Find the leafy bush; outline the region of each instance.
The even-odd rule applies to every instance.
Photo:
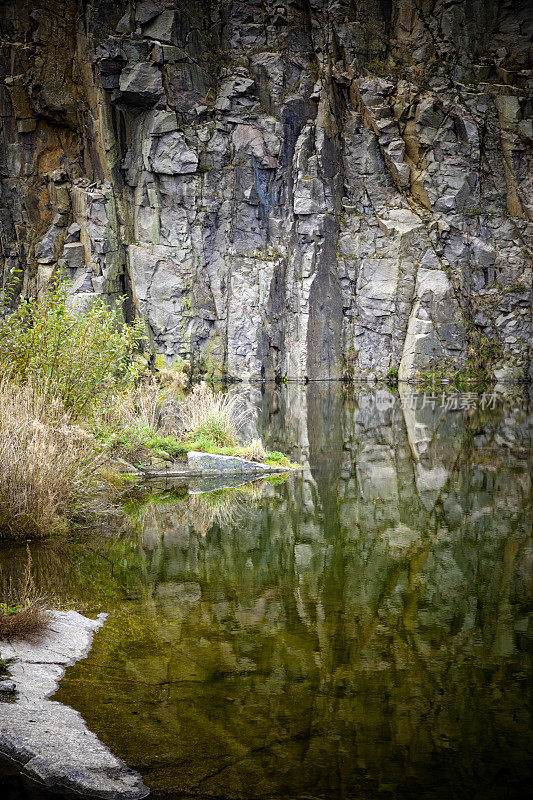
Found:
[[[135,370],[135,353],[144,335],[141,323],[126,325],[117,311],[111,310],[101,301],[97,300],[87,305],[81,314],[69,307],[65,281],[49,288],[39,299],[23,299],[13,311],[4,314],[0,321],[0,372],[20,384],[32,385],[38,392],[40,401],[51,402],[54,397],[60,398],[68,415],[74,419],[87,412],[95,401],[108,400],[111,395],[129,385]]]

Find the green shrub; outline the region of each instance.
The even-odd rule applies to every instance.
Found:
[[[141,323],[126,325],[118,312],[110,309],[99,299],[84,307],[82,314],[69,307],[66,282],[61,281],[48,289],[39,299],[23,299],[13,311],[5,313],[0,320],[0,371],[13,381],[34,386],[45,403],[55,397],[59,397],[70,418],[76,418],[88,411],[96,400],[102,401],[129,384],[135,371],[135,354],[144,335]]]
[[[387,373],[387,384],[390,386],[396,386],[398,383],[398,370],[395,368],[390,368]]]

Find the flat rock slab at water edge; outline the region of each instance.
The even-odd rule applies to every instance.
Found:
[[[249,476],[255,478],[259,476],[293,471],[293,468],[278,466],[273,466],[248,460],[243,458],[195,451],[188,451],[187,456],[187,465],[183,464],[170,465],[164,470],[146,470],[144,474],[150,476],[163,476],[161,475],[185,477],[232,475]]]
[[[115,757],[105,745],[88,729],[82,716],[75,710],[58,702],[48,699],[56,690],[66,668],[88,654],[95,632],[106,621],[103,613],[95,620],[89,619],[73,611],[65,612],[54,611],[48,632],[38,641],[0,641],[0,651],[4,659],[9,660],[9,670],[17,690],[16,701],[0,703],[0,754],[21,764],[21,774],[51,789],[63,789],[77,792],[84,796],[103,798],[110,800],[137,800],[147,796],[149,792],[140,776]]]
[[[263,463],[254,462],[243,458],[193,451],[189,451],[187,455],[188,465],[192,470],[196,470],[204,474],[215,474],[219,473],[236,474],[245,474],[254,475],[290,471],[289,468],[268,465]]]

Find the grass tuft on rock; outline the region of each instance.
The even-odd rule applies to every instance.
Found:
[[[250,411],[245,406],[242,398],[237,395],[217,393],[204,381],[195,386],[180,404],[179,411],[181,426],[179,441],[185,451],[194,450],[208,453],[232,456],[270,465],[284,467],[295,467],[282,453],[266,451],[261,440],[256,438],[248,443],[241,443],[239,439],[239,428],[250,419]]]
[[[216,393],[204,381],[193,387],[192,391],[183,401],[180,406],[180,418],[182,429],[182,438],[189,440],[196,439],[204,439],[220,447],[235,447],[239,445],[238,432],[239,426],[249,418],[249,411],[243,404],[242,398],[235,395]]]
[[[260,463],[264,463],[270,466],[277,466],[285,468],[297,468],[298,465],[294,464],[284,455],[277,451],[266,451],[261,443],[258,447],[257,440],[249,444],[230,446],[222,446],[218,445],[211,439],[205,436],[199,436],[193,439],[187,439],[182,443],[186,452],[190,450],[203,452],[211,454],[216,454],[237,457]]]

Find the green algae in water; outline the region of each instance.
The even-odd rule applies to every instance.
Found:
[[[88,657],[69,669],[55,698],[80,710],[92,730],[143,777],[157,797],[306,798],[376,798],[523,797],[532,780],[531,689],[532,618],[530,437],[527,414],[517,407],[447,413],[440,409],[402,410],[398,396],[388,405],[364,405],[361,395],[346,400],[340,386],[281,387],[264,399],[263,427],[270,446],[290,450],[292,458],[312,466],[278,485],[265,483],[249,492],[172,499],[143,507],[141,542],[110,544],[107,559],[94,555],[78,564],[81,594],[84,573],[111,613]]]

